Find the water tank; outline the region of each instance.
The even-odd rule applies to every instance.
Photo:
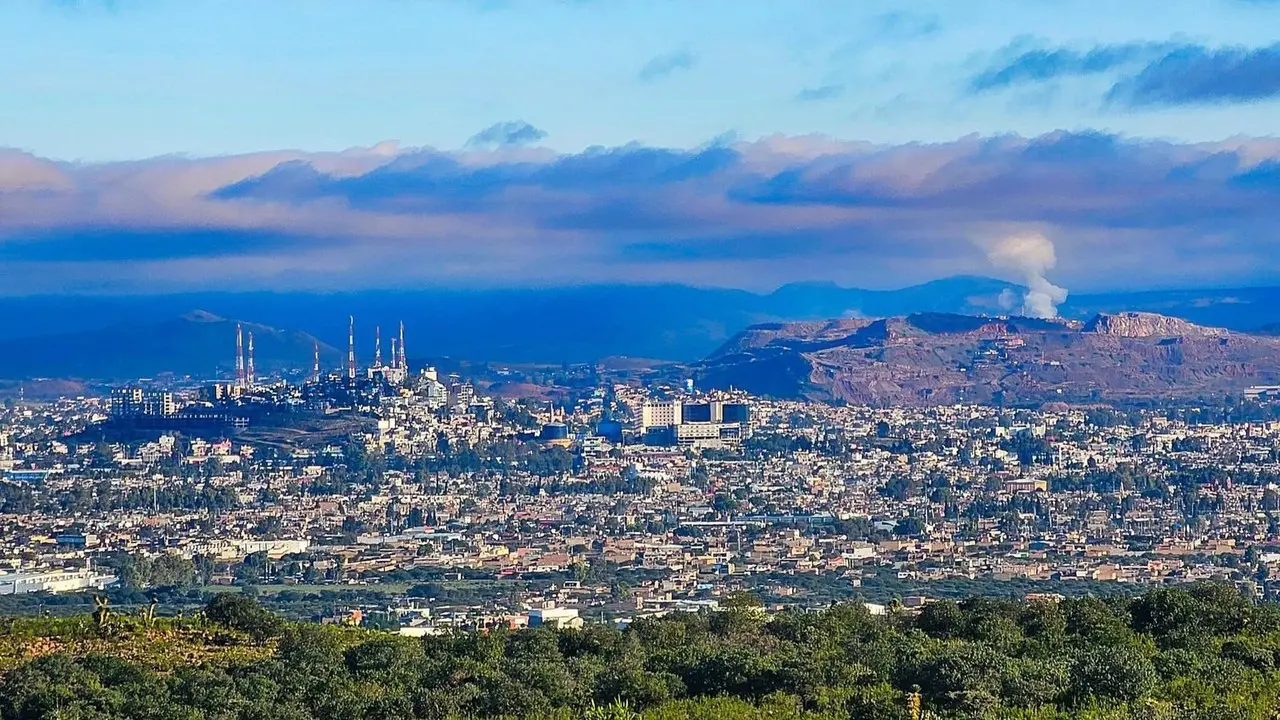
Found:
[[[543,425],[540,432],[539,438],[544,441],[564,440],[569,437],[568,426],[562,423],[553,423]]]

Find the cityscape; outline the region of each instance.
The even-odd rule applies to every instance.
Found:
[[[6,0],[0,3],[0,513],[0,720],[1280,720],[1280,3],[1273,0],[968,0],[397,0]]]
[[[1168,583],[1229,581],[1257,599],[1271,598],[1280,542],[1280,408],[1262,387],[1211,405],[1118,410],[1107,406],[1016,408],[956,405],[921,408],[855,406],[769,399],[731,390],[700,390],[693,378],[622,381],[595,367],[562,367],[568,392],[561,403],[488,396],[462,375],[409,365],[402,325],[384,363],[377,329],[369,363],[359,364],[353,318],[344,368],[326,370],[317,363],[295,383],[254,372],[253,336],[236,327],[234,379],[181,388],[118,387],[105,397],[9,402],[0,439],[5,541],[0,595],[115,589],[145,590],[156,585],[136,568],[181,566],[181,587],[231,587],[277,599],[310,597],[291,610],[308,619],[341,622],[372,616],[408,635],[463,628],[537,626],[547,617],[578,626],[588,618],[620,624],[677,609],[714,608],[740,591],[754,593],[772,608],[817,608],[861,597],[878,614],[892,602],[921,603],[971,592],[1067,596],[1100,592],[1136,593]]]

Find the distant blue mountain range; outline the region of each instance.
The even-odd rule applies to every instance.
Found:
[[[319,338],[327,361],[346,347],[348,314],[356,317],[358,353],[362,363],[372,358],[375,325],[382,328],[384,357],[389,357],[389,341],[401,320],[405,323],[408,355],[412,358],[444,357],[513,362],[582,362],[615,355],[689,362],[705,357],[741,329],[757,323],[856,316],[881,317],[927,312],[1002,314],[1023,289],[1005,281],[965,275],[886,292],[817,283],[790,284],[768,294],[673,285],[621,285],[489,290],[413,290],[316,293],[201,293],[155,296],[45,296],[0,298],[0,378],[47,377],[100,378],[152,374],[162,369],[204,375],[231,364],[235,338],[228,329],[225,349],[210,340],[210,317],[234,319],[293,334],[273,363],[309,364],[309,337]],[[1145,310],[1183,318],[1195,323],[1258,332],[1280,321],[1280,287],[1072,295],[1061,311],[1064,316],[1084,319],[1098,312]]]

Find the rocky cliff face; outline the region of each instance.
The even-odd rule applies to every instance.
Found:
[[[1145,312],[1126,312],[1115,314],[1098,314],[1084,325],[1083,332],[1093,334],[1132,338],[1167,337],[1225,337],[1229,332],[1223,329],[1199,326],[1182,319]]]
[[[1068,321],[927,314],[876,320],[839,320],[822,323],[775,324],[746,329],[697,367],[701,387],[736,387],[776,397],[840,400],[855,403],[921,405],[966,402],[1037,403],[1051,401],[1086,402],[1143,398],[1221,396],[1255,384],[1280,384],[1280,338],[1235,333],[1150,313],[1123,313],[1097,316],[1085,324]]]

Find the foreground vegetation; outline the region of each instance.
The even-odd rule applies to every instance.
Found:
[[[906,720],[916,690],[926,718],[1094,719],[1275,718],[1280,707],[1280,605],[1247,601],[1230,586],[1207,584],[1158,590],[1136,598],[1087,598],[1029,602],[980,599],[936,602],[915,615],[897,611],[877,618],[855,603],[816,612],[789,612],[769,617],[741,597],[726,611],[637,620],[626,632],[600,625],[578,630],[460,632],[417,640],[353,628],[287,623],[243,595],[218,595],[196,616],[160,619],[143,610],[126,616],[100,606],[92,616],[0,620],[0,720],[70,719],[383,720],[422,718],[559,718],[563,720],[789,719]]]

